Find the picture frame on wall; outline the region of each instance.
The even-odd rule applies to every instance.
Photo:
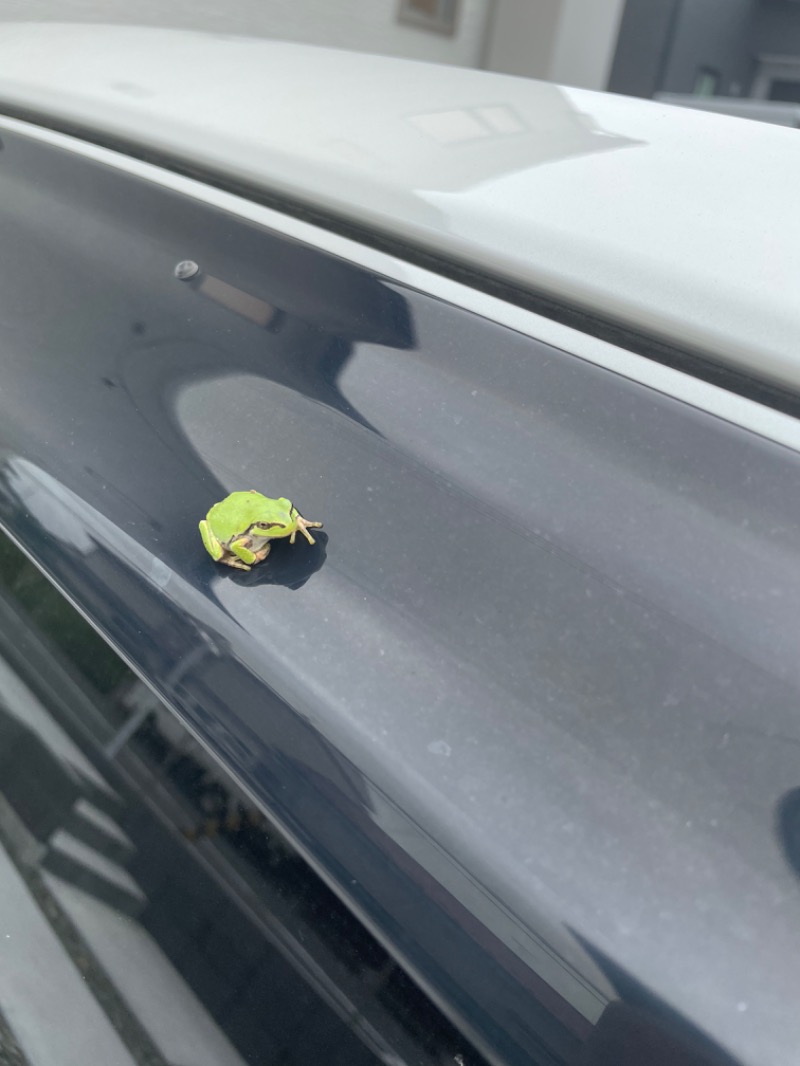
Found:
[[[451,36],[455,34],[457,28],[460,0],[400,0],[397,18],[398,22],[445,35]]]

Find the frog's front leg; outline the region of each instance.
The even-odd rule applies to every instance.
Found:
[[[312,546],[316,543],[314,538],[308,531],[309,528],[322,528],[323,523],[314,521],[308,521],[298,514],[295,517],[296,528],[291,534],[289,539],[292,546],[295,542],[295,538],[298,530]]]

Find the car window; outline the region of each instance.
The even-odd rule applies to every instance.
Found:
[[[316,1062],[357,1066],[386,1062],[479,1064],[482,1060],[220,765],[6,536],[0,536],[0,770],[3,779],[0,824],[0,880],[5,910],[38,930],[42,961],[59,974],[39,981],[44,997],[63,989],[66,1001],[87,1021],[81,1036],[95,1058],[102,1047],[119,1062],[219,1064]],[[8,1017],[3,1039],[23,1063],[34,1057],[25,1032],[36,1030],[35,1045],[48,1043],[49,1022],[39,1014],[28,1026]],[[22,987],[3,990],[4,1009],[24,1014],[36,1008]]]

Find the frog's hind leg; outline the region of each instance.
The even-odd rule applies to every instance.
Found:
[[[272,546],[270,541],[254,553],[256,562],[262,562],[269,555]]]
[[[223,546],[214,534],[207,521],[203,520],[198,524],[204,546],[211,557],[217,562],[239,569],[250,571],[250,566],[245,561],[238,558]]]
[[[230,542],[229,549],[236,556],[236,560],[231,559],[228,564],[232,566],[237,566],[237,561],[240,561],[239,568],[248,569],[254,564],[264,560],[269,552],[270,548],[269,542],[257,551],[252,551],[252,540],[249,535],[244,535]],[[247,565],[241,567],[241,563]]]
[[[199,528],[204,546],[207,551],[215,561],[222,561],[225,551],[222,545],[212,531],[207,521],[202,519],[199,524]]]

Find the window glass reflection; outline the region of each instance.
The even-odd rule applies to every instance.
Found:
[[[482,1061],[238,786],[9,540],[0,536],[0,894],[4,929],[19,928],[18,953],[6,954],[5,979],[0,973],[0,1046],[13,1050],[19,1061],[131,1063],[231,1066],[248,1063],[368,1066],[379,1062],[429,1064],[457,1061],[469,1066]]]

